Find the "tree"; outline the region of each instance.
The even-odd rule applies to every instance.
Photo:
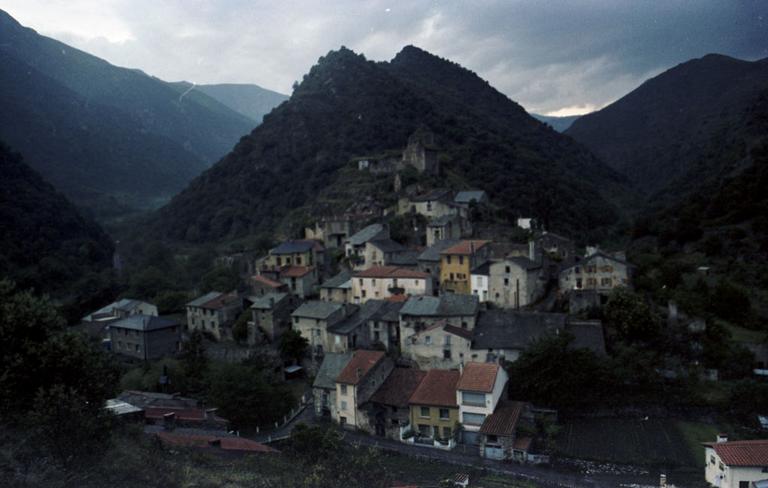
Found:
[[[243,343],[247,342],[248,338],[248,322],[252,317],[251,309],[247,309],[242,312],[236,321],[233,325],[232,329],[233,339],[239,343]]]
[[[661,324],[645,300],[640,296],[624,288],[618,288],[613,291],[605,308],[604,317],[608,325],[616,331],[620,340],[629,343],[649,343],[657,340],[661,331]]]
[[[199,392],[203,390],[205,377],[208,372],[209,362],[205,350],[205,340],[203,334],[199,329],[195,329],[191,333],[188,340],[182,344],[182,349],[179,356],[182,372],[187,381],[187,385],[190,392]]]
[[[291,329],[285,332],[281,338],[280,347],[281,354],[286,361],[292,361],[295,363],[299,363],[303,358],[309,346],[309,342],[297,331]]]

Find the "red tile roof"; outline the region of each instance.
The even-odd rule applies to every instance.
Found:
[[[493,391],[495,383],[500,367],[497,363],[487,363],[469,362],[464,368],[457,386],[458,390],[481,392],[489,393]]]
[[[370,401],[373,402],[396,407],[407,407],[410,398],[427,373],[421,370],[408,368],[395,368],[388,377],[371,398]]]
[[[445,331],[468,340],[472,339],[473,335],[472,331],[455,326],[451,325],[445,325],[444,329]]]
[[[459,380],[460,375],[459,371],[453,370],[443,370],[433,369],[428,372],[409,400],[409,404],[414,405],[425,405],[451,407],[457,407],[456,398],[456,385]]]
[[[297,278],[302,277],[310,273],[315,267],[309,266],[298,266],[294,265],[292,266],[286,266],[281,269],[280,272],[281,277],[292,277]]]
[[[218,443],[220,448],[224,450],[248,452],[278,452],[278,451],[266,445],[248,439],[237,437],[205,435],[195,434],[183,434],[167,432],[161,432],[156,434],[163,443],[168,445],[188,447],[213,447]]]
[[[251,277],[252,280],[273,288],[279,288],[285,286],[285,285],[279,282],[270,279],[265,276],[261,275],[255,275]]]
[[[483,240],[464,240],[450,247],[445,249],[439,254],[446,255],[468,255],[472,254],[472,250],[476,251],[488,244],[491,241]]]
[[[762,440],[732,441],[708,444],[709,447],[712,447],[724,463],[729,466],[768,467],[768,440],[764,439]]]
[[[211,309],[215,310],[223,308],[229,304],[237,300],[238,298],[236,294],[223,293],[218,296],[200,305],[201,308]]]
[[[489,435],[508,436],[514,435],[520,418],[526,405],[524,402],[512,402],[504,404],[499,404],[493,413],[485,419],[480,429],[480,433]]]
[[[358,350],[353,353],[353,357],[347,364],[336,379],[336,383],[341,383],[355,385],[359,383],[376,364],[384,358],[385,353],[382,351]]]
[[[354,277],[359,278],[401,278],[424,279],[430,278],[430,274],[426,273],[399,267],[395,266],[375,266],[355,274]]]
[[[407,302],[410,297],[407,295],[392,295],[388,297],[383,300],[394,303]]]
[[[176,419],[180,421],[195,422],[202,422],[205,418],[205,411],[201,409],[164,407],[147,407],[145,410],[145,419],[162,420],[166,414],[173,413],[176,415]]]

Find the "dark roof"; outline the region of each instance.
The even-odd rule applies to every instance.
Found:
[[[351,236],[348,240],[349,244],[355,246],[362,245],[369,241],[381,236],[385,235],[386,229],[381,223],[375,223],[364,228]]]
[[[380,320],[390,322],[399,322],[400,311],[404,305],[405,301],[393,301],[385,298],[383,305],[368,319],[371,320]]]
[[[313,387],[329,389],[335,389],[336,379],[352,358],[352,352],[344,353],[328,353],[324,354],[322,363],[320,367],[313,383]]]
[[[624,260],[603,252],[602,251],[598,251],[586,257],[565,269],[572,268],[576,266],[583,266],[598,257],[599,257],[618,263],[622,264],[628,267],[636,267]]]
[[[347,335],[366,323],[375,313],[387,303],[383,300],[372,299],[367,301],[359,306],[348,305],[348,307],[355,307],[354,311],[345,318],[328,328],[328,332],[340,335]]]
[[[768,439],[763,439],[759,440],[735,441],[707,444],[712,447],[724,463],[729,466],[756,467],[768,467]]]
[[[475,315],[479,308],[479,301],[477,297],[473,295],[457,294],[447,293],[439,297],[423,296],[410,297],[401,310],[401,314],[405,315],[442,317],[447,316],[466,316]]]
[[[276,247],[269,251],[271,255],[279,255],[301,253],[308,252],[314,249],[319,250],[323,248],[317,241],[309,240],[290,240],[282,243]]]
[[[125,298],[114,302],[84,317],[82,320],[86,321],[97,320],[100,318],[110,317],[115,316],[115,311],[121,311],[130,312],[139,308],[143,304],[152,305],[150,303],[134,299]]]
[[[163,407],[168,407],[187,408],[185,407],[200,408],[201,402],[196,399],[186,397],[182,397],[176,394],[172,394],[131,390],[126,390],[119,394],[116,399],[143,409],[150,406]]]
[[[336,312],[343,309],[343,305],[338,303],[313,300],[305,302],[292,313],[292,316],[298,317],[319,319],[324,320]]]
[[[427,192],[411,197],[409,201],[416,202],[436,201],[441,200],[450,200],[452,192],[448,189],[434,189]]]
[[[428,226],[436,227],[440,227],[444,226],[453,221],[460,218],[457,214],[449,214],[447,215],[443,215],[432,219],[428,222]]]
[[[571,347],[577,349],[583,348],[591,350],[596,353],[602,355],[606,354],[604,335],[604,330],[601,321],[597,320],[570,320],[565,330],[574,336]]]
[[[511,402],[507,403],[499,403],[493,413],[485,419],[480,429],[480,433],[488,435],[510,436],[514,435],[520,418],[526,406],[525,402]]]
[[[460,373],[456,370],[445,370],[433,369],[428,371],[424,378],[418,386],[409,400],[409,404],[414,405],[426,405],[452,407],[456,407],[456,385],[459,381]]]
[[[472,270],[471,273],[473,275],[478,275],[489,276],[489,273],[490,267],[492,263],[490,262],[486,262]]]
[[[406,250],[394,254],[389,258],[389,262],[391,265],[400,266],[413,267],[417,266],[418,262],[419,251],[411,250]]]
[[[348,270],[344,270],[338,274],[322,283],[320,288],[339,288],[343,285],[349,282],[351,278],[351,274]]]
[[[468,204],[472,201],[480,202],[486,197],[486,193],[481,190],[471,190],[467,191],[459,191],[453,201],[460,204]]]
[[[406,250],[405,246],[389,238],[384,238],[382,239],[377,239],[369,241],[368,240],[368,244],[374,246],[380,250],[385,253],[396,252],[400,252]]]
[[[445,325],[443,328],[444,331],[451,333],[455,335],[471,341],[473,335],[472,331],[451,325]]]
[[[136,314],[116,321],[111,324],[110,327],[144,331],[146,332],[156,330],[174,327],[179,325],[178,321],[159,317],[140,314]]]
[[[533,342],[549,333],[553,333],[557,330],[564,330],[567,318],[566,314],[526,312],[516,312],[498,309],[486,311],[480,314],[474,331],[473,348],[478,349],[524,349]]]
[[[366,376],[369,371],[385,357],[385,353],[382,351],[358,350],[353,353],[353,357],[347,364],[336,379],[337,383],[357,385]]]
[[[513,256],[506,258],[507,260],[514,263],[522,268],[527,270],[541,268],[541,263],[532,260],[527,257],[517,256]]]
[[[457,239],[444,239],[446,240],[437,241],[434,245],[429,247],[422,252],[418,257],[418,261],[427,261],[440,262],[440,254],[443,250],[452,247],[460,241]]]
[[[418,369],[406,368],[395,368],[388,377],[371,398],[369,401],[395,407],[407,407],[410,398],[427,373]]]
[[[493,391],[500,366],[496,363],[489,363],[469,362],[464,367],[459,381],[456,388],[460,390],[489,393]]]
[[[250,308],[257,309],[264,309],[268,310],[273,308],[277,304],[279,304],[282,300],[287,299],[290,295],[287,293],[274,292],[270,292],[260,297],[256,298]]]
[[[172,432],[159,432],[155,434],[163,443],[167,445],[187,447],[210,448],[218,448],[229,451],[252,452],[279,452],[271,447],[246,438],[233,436],[220,436],[197,434],[184,434]]]
[[[188,303],[187,306],[216,310],[223,308],[238,300],[238,297],[234,294],[230,294],[212,291]]]

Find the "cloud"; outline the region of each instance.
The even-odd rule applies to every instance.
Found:
[[[375,60],[390,60],[405,44],[413,44],[468,67],[528,110],[547,113],[603,106],[627,93],[648,78],[678,63],[713,51],[748,59],[768,57],[768,2],[745,0],[730,2],[711,0],[660,2],[638,2],[634,0],[555,0],[544,2],[517,0],[479,0],[473,3],[456,0],[402,2],[343,0],[330,1],[174,0],[4,0],[2,7],[22,23],[118,65],[133,67],[167,80],[188,80],[198,83],[249,82],[289,94],[293,81],[300,79],[321,56],[343,44]]]

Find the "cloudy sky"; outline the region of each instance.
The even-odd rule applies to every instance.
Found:
[[[122,66],[133,67],[170,81],[185,79],[196,83],[251,82],[284,93],[325,53],[344,45],[375,60],[390,60],[404,45],[413,44],[470,68],[529,111],[561,115],[587,112],[606,105],[630,91],[647,78],[688,59],[715,52],[750,60],[768,57],[768,0],[503,0],[441,1],[321,0],[309,1],[203,0],[0,0],[0,7],[26,26]]]

